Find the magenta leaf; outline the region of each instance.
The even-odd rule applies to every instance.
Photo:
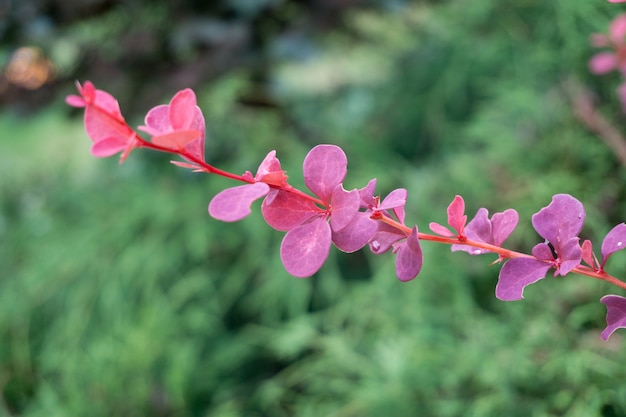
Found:
[[[263,216],[266,222],[275,229],[284,231],[289,230],[300,225],[312,217],[317,213],[324,213],[324,211],[316,206],[312,201],[304,198],[293,193],[281,190],[272,189],[264,200],[261,207]]]
[[[304,224],[290,230],[285,235],[281,244],[280,253],[281,259],[286,270],[292,275],[301,278],[309,277],[318,271],[326,260],[328,256],[331,243],[331,230],[327,221],[322,217]]]
[[[613,332],[619,328],[626,328],[626,298],[616,295],[606,295],[600,299],[600,302],[606,305],[607,309],[607,313],[606,318],[607,326],[601,334],[601,338],[606,342]]]
[[[446,237],[454,237],[455,235],[446,227],[438,223],[434,222],[430,222],[429,225],[429,229],[436,234]]]
[[[400,230],[382,222],[377,222],[377,229],[369,244],[371,251],[376,254],[381,254],[387,252],[392,246],[396,242],[406,237]]]
[[[361,202],[360,203],[361,208],[370,208],[375,205],[374,196],[374,192],[376,184],[376,179],[371,179],[366,186],[358,190]]]
[[[358,250],[365,246],[376,232],[378,228],[378,222],[370,218],[370,213],[366,212],[358,212],[347,226],[339,231],[333,231],[332,236],[333,243],[341,250],[345,252],[353,252]]]
[[[624,249],[626,246],[626,224],[622,223],[615,226],[605,237],[602,243],[601,249],[602,259],[601,268],[604,268],[604,266],[610,256],[617,251]]]
[[[539,260],[544,261],[551,262],[554,260],[551,248],[547,244],[543,243],[539,243],[533,247],[531,252],[534,257]]]
[[[517,211],[513,209],[508,209],[503,212],[494,214],[491,220],[492,224],[493,244],[497,246],[501,246],[514,230],[517,226],[519,218]]]
[[[551,203],[532,216],[532,222],[533,226],[539,235],[550,242],[558,253],[558,247],[560,243],[574,237],[578,237],[583,225],[585,217],[585,211],[582,203],[570,195],[564,194],[556,194],[552,199]]]
[[[459,237],[464,235],[464,228],[468,217],[464,214],[465,208],[464,200],[461,196],[457,195],[450,204],[447,209],[448,219],[448,223],[457,233]]]
[[[347,158],[342,149],[334,145],[317,145],[308,153],[304,161],[303,166],[304,181],[306,186],[326,204],[330,201],[331,195],[336,186],[340,184],[346,176],[347,170]]]
[[[217,194],[211,201],[208,207],[209,214],[216,219],[227,222],[234,222],[243,219],[251,213],[250,205],[256,200],[268,194],[270,188],[266,183],[260,183],[248,184],[226,189]]]
[[[331,199],[332,203],[331,220],[330,222],[333,232],[341,231],[344,228],[353,220],[359,209],[359,195],[357,189],[347,192],[342,185],[338,185],[333,192]]]
[[[400,223],[404,224],[405,212],[404,206],[405,206],[408,195],[408,191],[403,188],[399,188],[392,191],[386,196],[377,208],[377,210],[391,210],[397,218]]]
[[[533,226],[538,233],[551,244],[556,253],[555,266],[557,269],[556,274],[565,275],[581,263],[582,251],[579,244],[579,239],[578,235],[582,229],[585,217],[585,212],[582,203],[573,197],[566,194],[556,194],[552,199],[551,203],[532,216],[532,222]]]
[[[501,300],[506,301],[511,301],[523,299],[523,292],[525,287],[538,281],[544,278],[551,267],[551,264],[536,259],[523,257],[511,259],[504,264],[500,272],[496,289],[496,297]]]
[[[495,213],[490,220],[488,217],[488,210],[484,208],[480,208],[474,218],[469,222],[465,228],[465,234],[468,239],[497,246],[501,246],[518,224],[518,213],[512,209],[508,209],[501,213]],[[474,255],[489,253],[490,251],[466,245],[454,244],[451,248],[452,251],[462,250]]]
[[[396,271],[398,279],[404,282],[414,279],[420,272],[423,262],[423,256],[420,244],[418,238],[418,233],[417,226],[414,226],[412,233],[408,236],[406,240],[397,246]]]

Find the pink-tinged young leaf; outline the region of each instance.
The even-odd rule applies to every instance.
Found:
[[[261,207],[263,216],[266,222],[275,229],[283,231],[289,230],[300,225],[315,215],[323,214],[325,211],[317,207],[312,201],[283,190],[272,189],[264,200]]]
[[[601,253],[602,259],[601,268],[603,268],[609,257],[614,253],[625,248],[626,246],[626,224],[621,223],[612,228],[603,240],[601,248]]]
[[[496,297],[501,300],[506,301],[511,301],[523,299],[523,292],[525,287],[538,281],[544,278],[549,270],[552,266],[548,263],[540,261],[536,259],[523,257],[511,259],[504,264],[500,272],[498,282],[496,288]]]
[[[404,224],[405,218],[405,206],[408,194],[407,189],[399,188],[401,189],[396,189],[389,193],[383,200],[378,207],[377,210],[391,210],[396,217],[400,223]]]
[[[160,141],[170,140],[171,136],[166,136],[167,139],[157,138],[177,132],[199,131],[201,133],[193,140],[187,140],[189,137],[184,134],[172,143],[167,142],[174,146],[163,145],[180,151],[179,143],[185,143],[184,148],[189,154],[198,159],[204,161],[205,120],[201,110],[196,104],[196,97],[194,92],[190,89],[185,89],[176,93],[168,105],[159,105],[151,109],[147,114],[145,118],[145,125],[138,128],[155,137],[151,140],[156,143]]]
[[[389,210],[405,206],[408,194],[407,190],[403,188],[399,188],[392,191],[386,196],[380,204],[377,209],[380,210]]]
[[[354,252],[360,249],[366,245],[374,235],[378,229],[378,223],[370,218],[370,213],[366,212],[359,212],[354,217],[352,221],[344,228],[337,232],[333,231],[332,236],[333,243],[343,252]]]
[[[599,265],[595,256],[593,253],[592,241],[586,239],[581,246],[582,255],[581,256],[583,261],[588,265],[595,270],[599,270]]]
[[[404,282],[414,279],[420,272],[423,262],[423,256],[420,244],[418,238],[418,233],[417,226],[415,226],[412,232],[405,241],[398,245],[396,261],[396,272],[398,279]]]
[[[612,41],[615,45],[623,45],[626,40],[626,14],[620,14],[613,19],[610,25],[609,32],[610,37]]]
[[[143,131],[144,131],[152,136],[155,136],[166,132],[170,132],[173,130],[169,118],[169,105],[157,105],[150,110],[146,115],[144,121],[145,125],[138,128]]]
[[[438,223],[434,222],[430,222],[429,225],[429,229],[436,234],[446,237],[454,237],[455,235],[446,227]]]
[[[377,222],[377,230],[369,243],[371,251],[376,254],[381,254],[386,252],[391,248],[393,244],[402,239],[403,239],[407,236],[396,228],[381,222]]]
[[[304,161],[303,166],[304,181],[307,187],[325,203],[330,201],[331,195],[336,186],[340,184],[346,176],[347,170],[347,158],[342,149],[334,145],[317,145],[308,153]]]
[[[192,89],[187,88],[176,93],[172,99],[169,106],[169,119],[173,130],[185,130],[189,129],[196,124],[196,96]]]
[[[346,191],[342,185],[338,185],[333,192],[331,198],[332,205],[331,210],[330,222],[333,232],[337,232],[348,226],[358,212],[360,204],[360,198],[357,190]]]
[[[480,208],[473,219],[469,222],[465,228],[465,234],[468,239],[479,242],[491,244],[494,244],[494,239],[492,229],[492,222],[488,217],[488,210],[484,208]],[[456,244],[451,246],[451,251],[464,251],[472,255],[478,255],[488,253],[491,251],[466,245]]]
[[[301,278],[309,277],[318,271],[326,260],[328,256],[331,243],[331,230],[327,221],[323,218],[319,218],[299,226],[288,231],[282,240],[280,251],[280,256],[285,269],[292,275]]]
[[[251,204],[258,199],[264,196],[269,192],[270,188],[266,183],[255,183],[238,186],[226,189],[217,194],[211,201],[208,207],[208,211],[211,216],[216,219],[227,222],[233,222],[241,220],[251,213]]]
[[[517,226],[519,218],[517,211],[513,209],[508,209],[503,212],[493,214],[491,222],[492,222],[493,244],[497,246],[501,246],[514,230]]]
[[[173,160],[169,162],[171,163],[182,168],[191,169],[195,172],[206,172],[205,168],[197,164],[193,163],[189,163],[181,161],[173,161]]]
[[[464,236],[464,230],[467,219],[467,217],[464,213],[465,209],[464,201],[462,197],[457,194],[447,209],[448,220],[448,224],[457,232],[458,236]]]
[[[375,204],[374,199],[374,193],[376,185],[376,179],[371,179],[366,186],[358,190],[361,202],[360,203],[360,207],[365,208],[369,208]]]
[[[187,145],[191,142],[199,139],[202,134],[202,132],[198,130],[186,130],[184,131],[176,131],[152,137],[152,143],[161,146],[177,150],[182,150]]]
[[[120,159],[120,163],[124,162],[132,150],[140,146],[139,140],[138,142],[134,133],[127,139],[122,139],[116,136],[105,138],[94,143],[91,148],[91,154],[96,157],[101,158],[105,158],[116,154],[117,153],[122,152]]]
[[[616,69],[618,65],[617,58],[614,53],[608,52],[603,52],[596,54],[590,59],[589,64],[589,68],[592,73],[597,75],[601,75],[606,74]]]
[[[109,157],[125,150],[129,145],[129,139],[121,138],[117,136],[113,136],[102,139],[96,142],[92,145],[91,152],[93,156],[102,158]]]
[[[616,295],[606,295],[600,299],[600,302],[606,305],[607,309],[607,313],[606,318],[607,326],[601,334],[601,338],[606,341],[618,328],[626,328],[626,298]]]
[[[260,165],[254,178],[257,181],[264,182],[279,187],[283,187],[287,185],[287,179],[288,177],[281,167],[280,161],[276,157],[276,151],[272,149],[266,156]]]

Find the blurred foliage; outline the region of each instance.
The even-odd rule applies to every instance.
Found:
[[[39,416],[243,416],[626,416],[624,335],[619,330],[607,344],[599,339],[606,312],[597,299],[616,288],[578,276],[545,280],[527,288],[524,302],[502,303],[492,296],[499,267],[486,267],[493,257],[449,253],[449,248],[424,242],[425,264],[420,277],[405,285],[394,279],[393,256],[333,253],[319,275],[304,281],[286,275],[277,254],[282,234],[265,226],[258,211],[240,223],[224,224],[207,217],[206,204],[229,181],[188,173],[167,164],[169,157],[136,151],[121,168],[115,160],[92,160],[80,117],[71,117],[57,93],[72,90],[69,81],[59,76],[54,102],[32,118],[17,117],[13,111],[43,91],[19,92],[27,101],[10,101],[0,117],[0,177],[0,415]],[[588,34],[603,30],[621,7],[598,0],[495,0],[395,3],[343,11],[341,22],[327,31],[318,20],[304,36],[273,39],[299,53],[249,65],[224,66],[219,79],[201,76],[203,60],[213,60],[210,49],[171,48],[169,61],[159,54],[147,59],[117,37],[150,24],[161,36],[158,46],[173,42],[186,25],[162,27],[169,16],[214,16],[231,21],[255,21],[254,14],[283,7],[303,8],[316,2],[232,1],[198,11],[183,1],[169,8],[157,2],[91,2],[60,19],[63,36],[47,38],[78,46],[75,64],[66,77],[90,78],[119,98],[130,119],[140,124],[139,104],[165,102],[184,83],[195,87],[209,127],[206,158],[220,167],[234,172],[253,171],[268,151],[275,148],[294,185],[301,185],[301,160],[314,143],[336,143],[344,148],[351,162],[346,187],[360,187],[377,176],[381,195],[399,186],[408,188],[407,224],[445,221],[445,208],[456,193],[465,196],[470,214],[482,206],[494,211],[515,207],[520,213],[520,225],[506,246],[527,252],[538,240],[529,218],[556,193],[571,193],[585,203],[588,214],[584,235],[598,241],[626,213],[625,172],[609,148],[574,117],[570,102],[573,82],[591,87],[602,112],[617,126],[625,124],[614,91],[616,78],[587,75]],[[626,279],[626,259],[617,253],[608,268]],[[307,14],[293,14],[284,27],[307,29]],[[7,39],[19,40],[17,26],[8,26]]]

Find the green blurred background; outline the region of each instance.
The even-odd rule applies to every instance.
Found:
[[[394,278],[394,256],[372,256],[367,250],[348,255],[334,251],[318,275],[302,281],[286,274],[277,255],[282,234],[265,226],[258,211],[240,223],[224,224],[210,218],[205,209],[213,194],[233,184],[221,178],[192,174],[170,165],[168,156],[136,150],[125,164],[91,158],[80,112],[63,105],[64,96],[74,92],[73,80],[88,80],[117,97],[130,125],[139,125],[148,108],[168,101],[179,88],[193,87],[208,123],[207,161],[232,172],[254,171],[267,152],[275,148],[294,185],[301,186],[301,162],[307,151],[318,142],[341,145],[351,161],[346,188],[361,187],[376,176],[380,195],[400,186],[408,189],[407,222],[426,230],[429,221],[445,222],[445,209],[456,193],[464,196],[469,214],[484,206],[492,212],[512,207],[520,212],[520,224],[506,247],[527,252],[539,239],[530,224],[530,216],[548,203],[554,193],[570,193],[586,204],[587,220],[583,235],[599,245],[606,231],[626,218],[626,174],[614,152],[574,114],[572,102],[589,96],[598,112],[620,130],[626,122],[615,93],[620,77],[588,75],[589,34],[605,31],[612,18],[626,8],[599,0],[477,0],[473,1],[241,0],[159,2],[154,0],[34,0],[0,2],[0,156],[0,416],[436,416],[626,416],[625,331],[618,331],[607,344],[598,336],[606,321],[600,296],[620,290],[580,276],[545,280],[526,289],[524,302],[503,303],[493,297],[499,267],[487,267],[494,258],[449,253],[449,247],[424,242],[425,263],[419,278],[405,285]],[[607,269],[626,279],[626,258],[618,253]]]

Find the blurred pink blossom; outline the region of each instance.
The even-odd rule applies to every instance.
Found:
[[[609,34],[593,34],[591,37],[591,43],[594,47],[603,48],[609,48],[610,51],[599,52],[591,58],[589,65],[590,71],[595,74],[605,74],[615,70],[621,71],[623,75],[626,75],[626,14],[620,14],[611,23],[609,29]]]

